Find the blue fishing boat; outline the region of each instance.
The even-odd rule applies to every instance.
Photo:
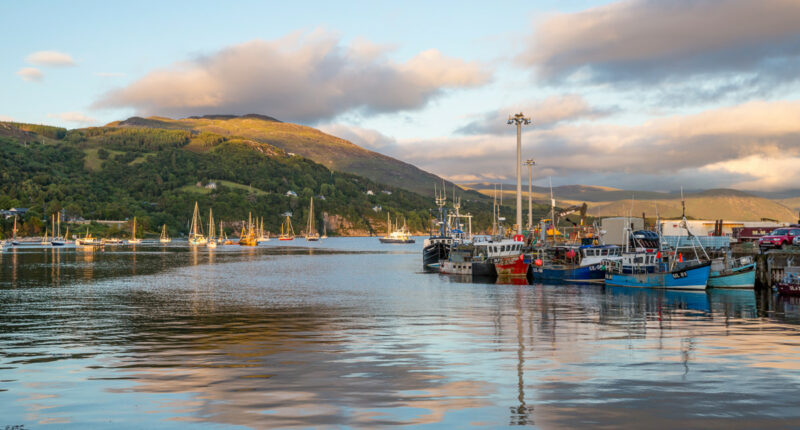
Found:
[[[545,249],[536,254],[529,255],[533,281],[581,282],[603,282],[605,277],[605,261],[613,261],[621,258],[621,249],[614,245],[564,245]]]
[[[708,282],[708,286],[714,288],[732,288],[753,289],[755,284],[756,264],[751,257],[744,257],[737,259],[731,259],[726,256],[724,259],[716,260],[712,262],[711,269]]]
[[[697,290],[705,290],[708,282],[711,262],[699,262],[691,264],[677,265],[671,268],[669,261],[651,259],[647,257],[656,257],[645,253],[635,253],[628,255],[623,253],[623,260],[606,267],[605,284],[615,286],[674,289]],[[649,261],[648,263],[624,264],[628,260]]]

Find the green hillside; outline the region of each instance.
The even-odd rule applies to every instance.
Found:
[[[402,161],[363,148],[348,141],[325,133],[313,128],[296,124],[282,122],[267,116],[251,114],[242,116],[224,115],[211,115],[178,119],[158,117],[145,118],[135,117],[109,124],[114,127],[176,129],[208,132],[223,136],[237,136],[268,144],[313,160],[335,171],[351,173],[368,178],[376,182],[410,190],[423,195],[433,195],[434,184],[442,184],[441,178]],[[478,193],[468,193],[464,199],[472,199],[485,200]]]
[[[136,216],[142,230],[153,236],[165,223],[174,236],[186,231],[194,202],[198,201],[205,215],[213,207],[216,219],[225,220],[229,235],[249,213],[264,217],[265,229],[278,232],[283,212],[291,211],[298,234],[305,223],[310,197],[315,196],[317,225],[322,226],[324,220],[331,234],[366,234],[385,231],[386,209],[394,216],[405,217],[410,227],[417,231],[426,231],[430,207],[435,207],[431,198],[352,174],[335,172],[305,157],[288,155],[284,150],[263,142],[239,136],[223,135],[167,125],[163,128],[101,127],[72,130],[0,122],[0,208],[25,207],[30,209],[21,226],[22,234],[37,234],[41,232],[43,219],[62,209],[68,218],[120,220]],[[487,226],[491,210],[488,206],[466,205]],[[7,237],[11,229],[11,220],[1,219],[0,235]],[[373,212],[373,206],[382,206],[383,212]],[[286,196],[287,191],[294,191],[298,197]],[[205,187],[212,182],[217,188]],[[103,233],[98,225],[91,227]]]

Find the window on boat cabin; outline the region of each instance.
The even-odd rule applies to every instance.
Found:
[[[635,257],[634,259],[634,263],[643,263],[643,258],[641,257]]]

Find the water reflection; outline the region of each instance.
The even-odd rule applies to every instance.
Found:
[[[107,422],[136,422],[139,426],[182,427],[188,422],[254,427],[323,427],[434,424],[444,428],[531,425],[542,427],[781,427],[800,419],[800,352],[798,299],[780,299],[768,292],[738,291],[679,292],[582,285],[513,285],[475,284],[418,272],[418,253],[359,252],[359,242],[346,252],[273,247],[221,247],[211,252],[204,247],[169,246],[84,250],[20,250],[0,255],[0,416],[15,423],[69,422],[83,428]]]

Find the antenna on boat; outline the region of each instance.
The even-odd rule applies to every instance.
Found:
[[[549,180],[550,191],[551,203],[551,227],[553,243],[555,243],[555,234],[556,226],[554,210],[555,208],[555,201],[553,195],[552,177],[550,175]]]

